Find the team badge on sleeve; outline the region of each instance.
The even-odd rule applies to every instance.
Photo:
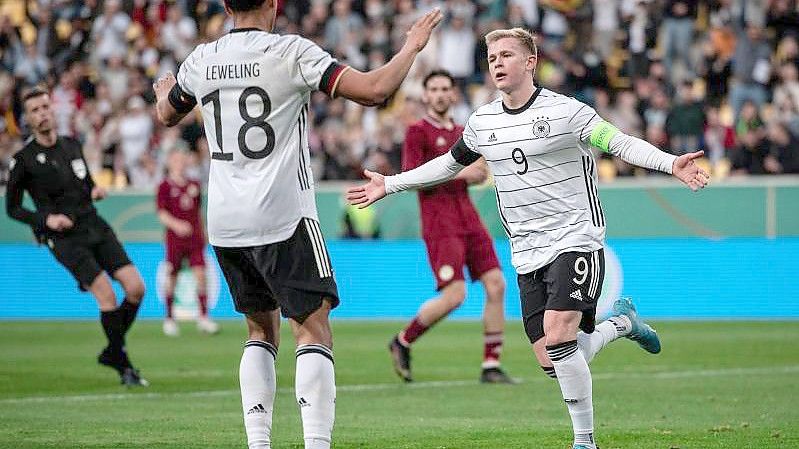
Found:
[[[78,178],[82,180],[86,178],[87,172],[87,168],[85,164],[82,159],[74,159],[70,162],[74,173]]]

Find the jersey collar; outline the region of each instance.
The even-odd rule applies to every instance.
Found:
[[[438,129],[444,129],[450,131],[454,129],[455,125],[454,120],[450,117],[448,123],[443,123],[438,121],[429,114],[424,115],[424,119],[433,126]]]
[[[503,101],[502,104],[504,112],[512,115],[516,115],[521,113],[528,109],[534,102],[541,91],[543,87],[538,87],[534,92],[528,101],[522,106],[516,109],[511,109],[506,106]]]
[[[235,33],[244,32],[257,31],[261,31],[265,32],[266,31],[259,28],[253,27],[246,27],[244,28],[235,28],[230,30],[229,32],[230,34]]]

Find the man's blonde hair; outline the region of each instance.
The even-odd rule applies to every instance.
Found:
[[[507,38],[515,38],[526,48],[531,52],[531,54],[537,58],[537,47],[535,42],[536,38],[530,31],[516,27],[518,28],[506,29],[501,29],[492,31],[485,35],[485,43],[488,45],[500,39]]]

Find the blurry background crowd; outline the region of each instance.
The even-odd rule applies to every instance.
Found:
[[[703,162],[718,177],[752,174],[799,173],[799,7],[796,0],[717,0],[713,1],[631,0],[281,0],[276,33],[297,33],[313,40],[343,62],[364,71],[384,64],[402,45],[407,28],[422,13],[439,6],[447,15],[400,90],[384,107],[369,109],[316,92],[311,101],[310,142],[316,180],[356,180],[364,167],[390,174],[399,171],[405,127],[423,115],[421,78],[431,69],[444,68],[455,76],[459,89],[454,118],[462,124],[475,108],[497,97],[487,73],[483,35],[493,29],[520,26],[538,33],[539,54],[536,83],[592,104],[601,115],[628,134],[639,136],[676,155],[703,148],[708,156]],[[59,133],[80,139],[95,180],[110,187],[154,189],[162,177],[165,153],[180,146],[195,155],[195,177],[206,178],[209,153],[198,113],[176,128],[165,129],[154,118],[152,80],[177,68],[197,43],[214,40],[233,27],[225,15],[221,0],[5,0],[0,3],[0,186],[7,178],[9,161],[28,135],[19,98],[25,87],[43,82],[51,86]],[[604,158],[599,165],[604,182],[620,176],[643,175],[621,162]]]

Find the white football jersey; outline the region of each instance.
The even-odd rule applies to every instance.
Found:
[[[572,98],[539,87],[528,103],[517,110],[508,110],[500,98],[476,110],[469,119],[463,134],[463,141],[469,149],[484,156],[495,179],[498,208],[504,227],[511,241],[513,264],[519,274],[529,273],[553,261],[559,254],[572,251],[588,252],[603,248],[605,235],[605,221],[596,188],[597,176],[595,163],[589,139],[595,126],[603,121],[592,108]]]
[[[313,90],[322,90],[333,97],[340,75],[347,69],[310,40],[294,35],[278,35],[255,29],[235,29],[216,41],[200,45],[183,62],[176,77],[178,85],[185,95],[196,99],[201,110],[211,156],[208,196],[208,234],[211,245],[226,247],[241,247],[263,245],[289,239],[302,217],[318,220],[315,202],[313,176],[311,172],[307,133],[308,101]]]

